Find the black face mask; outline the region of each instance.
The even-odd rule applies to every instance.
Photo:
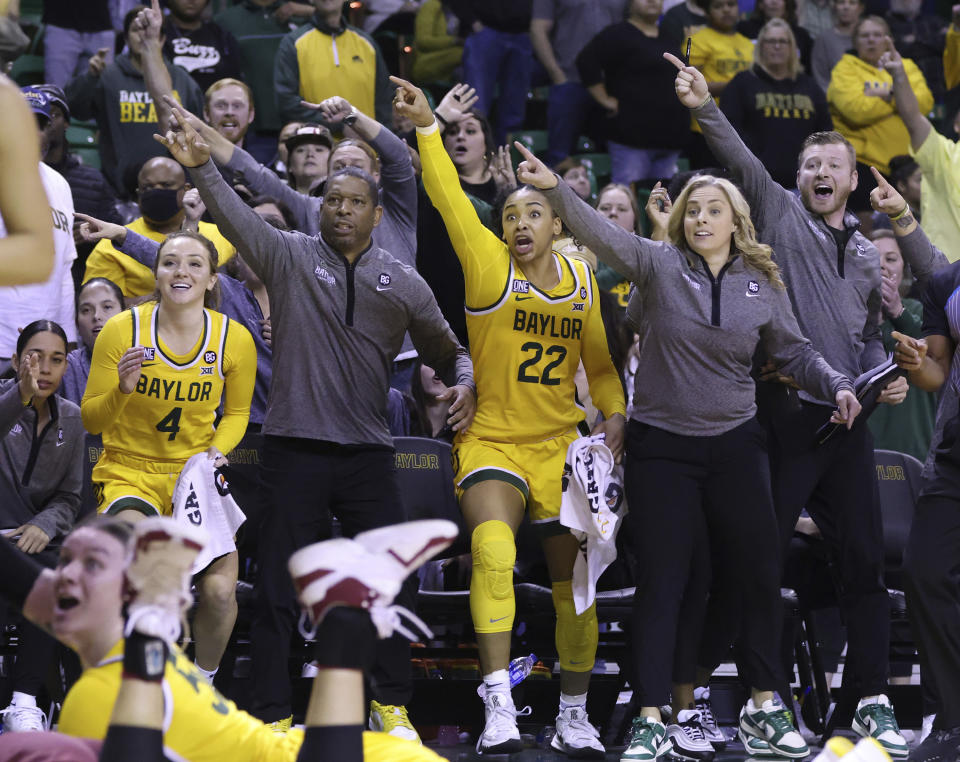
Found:
[[[139,206],[144,217],[155,222],[162,223],[171,219],[181,211],[182,206],[178,197],[180,189],[153,188],[140,192]]]

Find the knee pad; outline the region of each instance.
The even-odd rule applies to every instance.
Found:
[[[572,590],[572,581],[553,582],[552,593],[557,619],[555,641],[560,663],[562,669],[573,672],[589,672],[593,669],[598,642],[598,623],[595,603],[581,614],[577,616]]]
[[[513,532],[505,522],[493,520],[481,523],[474,531],[471,538],[472,572],[470,591],[470,606],[476,632],[483,633],[508,632],[512,630],[515,611],[513,573],[516,556],[516,546]]]

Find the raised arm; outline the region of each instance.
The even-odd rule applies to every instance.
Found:
[[[45,281],[51,273],[54,263],[54,239],[48,201],[39,174],[40,155],[36,120],[15,85],[4,76],[0,74],[0,111],[3,115],[4,133],[0,142],[0,208],[7,235],[0,239],[0,285],[11,286]]]
[[[285,234],[267,223],[239,198],[223,179],[211,160],[209,147],[194,128],[188,123],[181,109],[174,105],[174,116],[179,126],[177,131],[168,131],[165,136],[154,135],[158,141],[167,147],[173,157],[189,170],[191,179],[218,228],[235,247],[244,251],[245,260],[261,278],[272,279],[279,254],[288,250]]]
[[[581,199],[521,143],[515,141],[514,145],[524,158],[517,170],[518,180],[541,190],[550,202],[553,209],[573,235],[618,273],[636,283],[644,283],[651,273],[654,258],[673,247],[669,244],[650,241],[624,230],[606,218]]]
[[[306,107],[318,110],[324,121],[334,129],[342,126],[345,135],[354,134],[371,145],[379,154],[381,165],[381,186],[383,193],[383,206],[391,210],[391,214],[400,218],[411,232],[411,236],[415,236],[417,192],[415,175],[410,155],[406,143],[377,121],[359,111],[345,98],[334,96],[319,104],[301,103]]]
[[[475,305],[490,296],[483,288],[495,279],[485,279],[485,273],[492,270],[502,274],[507,263],[505,245],[480,220],[476,210],[463,190],[455,168],[443,145],[436,120],[422,91],[404,80],[392,76],[392,81],[398,85],[395,107],[400,114],[410,117],[416,127],[423,172],[422,178],[424,187],[431,201],[443,218],[449,237],[463,269],[468,300]],[[502,279],[496,287],[498,296],[503,284]]]
[[[874,167],[870,167],[878,186],[870,192],[870,199],[873,210],[887,214],[890,220],[905,262],[909,265],[922,292],[933,273],[949,264],[946,257],[928,238],[919,225],[908,204],[903,198]]]
[[[774,181],[760,160],[749,150],[711,97],[704,77],[695,67],[685,66],[681,60],[672,54],[666,52],[663,56],[678,68],[675,84],[677,96],[681,103],[691,110],[693,116],[697,119],[707,143],[720,164],[729,168],[745,192],[758,228],[763,217],[769,214],[772,219],[778,219],[793,198],[792,194]]]
[[[163,126],[168,125],[172,116],[171,108],[164,96],[173,97],[173,86],[171,77],[163,58],[162,45],[160,40],[162,32],[163,17],[159,7],[159,0],[151,0],[151,8],[142,10],[132,22],[132,26],[140,32],[143,43],[143,52],[141,57],[144,79],[149,93],[157,109],[158,123]]]
[[[893,95],[897,112],[907,128],[911,142],[911,146],[914,151],[918,150],[924,142],[932,129],[932,125],[920,110],[919,104],[904,67],[902,58],[895,48],[891,39],[887,37],[887,50],[881,57],[878,66],[890,73],[893,79]]]
[[[142,360],[142,347],[131,347],[131,335],[129,330],[123,331],[119,329],[119,316],[114,316],[103,327],[94,346],[89,375],[81,404],[81,415],[84,427],[90,434],[100,434],[116,421],[128,402],[138,377]]]

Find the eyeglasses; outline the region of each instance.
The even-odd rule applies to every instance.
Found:
[[[763,39],[762,43],[771,46],[787,46],[790,44],[788,40],[780,38],[776,38],[770,39]]]

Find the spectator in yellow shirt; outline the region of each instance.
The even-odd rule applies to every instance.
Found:
[[[879,16],[866,16],[859,21],[853,32],[854,53],[845,54],[833,69],[827,97],[836,129],[850,141],[856,151],[859,184],[848,200],[848,209],[858,213],[866,212],[862,219],[870,217],[869,193],[876,185],[868,168],[874,165],[884,176],[889,174],[889,158],[908,152],[910,141],[908,131],[898,111],[893,92],[893,78],[879,63],[882,55],[893,48],[887,23]],[[933,97],[919,68],[910,59],[904,59],[901,66],[922,113],[928,112],[933,107]]]

